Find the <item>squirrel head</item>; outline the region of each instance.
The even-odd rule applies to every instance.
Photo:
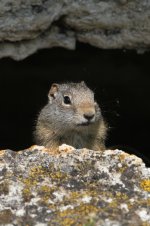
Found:
[[[97,122],[101,117],[101,113],[100,109],[98,105],[95,101],[94,99],[94,95],[93,91],[88,88],[86,84],[83,81],[79,83],[71,83],[59,84],[53,83],[50,89],[48,94],[50,109],[50,117],[56,124],[56,126],[58,121],[59,125],[63,125],[64,129],[67,128],[73,129],[77,128],[77,129],[86,127],[91,125]]]

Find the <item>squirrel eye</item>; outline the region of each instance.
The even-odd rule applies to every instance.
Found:
[[[71,101],[69,96],[64,96],[64,103],[69,105],[70,103],[71,105]]]

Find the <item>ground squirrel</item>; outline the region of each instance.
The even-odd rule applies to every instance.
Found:
[[[89,89],[83,81],[79,83],[52,84],[48,96],[49,100],[47,105],[42,109],[38,117],[35,132],[35,140],[37,145],[43,145],[48,148],[53,149],[57,149],[59,145],[64,143],[68,145],[74,146],[76,148],[86,148],[96,150],[105,150],[106,125],[102,116],[101,111],[97,103],[94,99],[94,95],[93,91]]]

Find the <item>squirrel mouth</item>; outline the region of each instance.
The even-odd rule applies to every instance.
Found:
[[[78,126],[87,126],[91,124],[91,122],[87,121],[88,122],[83,122],[76,125]]]

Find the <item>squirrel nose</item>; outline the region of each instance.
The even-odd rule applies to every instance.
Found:
[[[91,113],[87,113],[83,115],[85,119],[87,119],[89,121],[93,119],[95,115],[96,114]]]

